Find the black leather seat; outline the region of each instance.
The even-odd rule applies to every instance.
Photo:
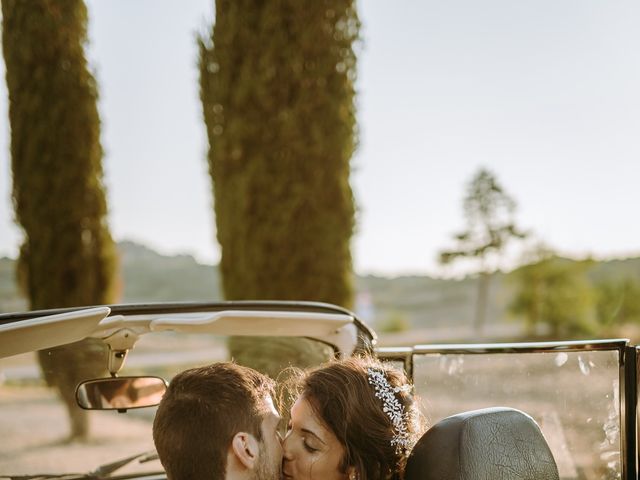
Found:
[[[558,480],[559,476],[556,464],[548,445],[535,421],[529,416],[518,410],[499,407],[466,412],[443,419],[427,431],[417,443],[411,453],[407,463],[405,480]]]

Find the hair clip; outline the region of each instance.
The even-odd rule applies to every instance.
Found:
[[[412,442],[407,427],[408,420],[404,407],[394,395],[401,391],[407,393],[411,390],[411,385],[406,385],[395,387],[391,387],[383,372],[381,372],[373,368],[368,368],[368,383],[373,386],[375,392],[375,396],[381,400],[383,404],[382,410],[389,418],[393,426],[394,434],[390,442],[392,446],[395,446],[397,454],[408,454],[412,446]]]

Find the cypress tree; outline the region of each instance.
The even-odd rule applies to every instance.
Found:
[[[354,202],[349,182],[350,160],[356,145],[355,96],[356,60],[354,45],[358,38],[360,25],[353,0],[269,0],[258,2],[247,0],[216,0],[216,22],[208,35],[199,38],[201,96],[210,149],[208,159],[213,185],[218,240],[221,247],[220,269],[226,299],[281,299],[326,301],[350,308],[353,295],[350,242],[354,226]],[[239,355],[242,348],[231,342],[232,355]]]
[[[11,148],[15,215],[24,232],[24,242],[19,263],[31,308],[36,309],[111,303],[115,300],[114,281],[116,265],[115,248],[106,223],[107,206],[102,180],[100,124],[97,108],[97,87],[84,55],[87,32],[87,10],[82,0],[55,1],[51,0],[2,0],[3,25],[2,38],[9,98],[9,116],[11,128]],[[73,390],[78,380],[96,375],[107,366],[102,344],[86,341],[74,348],[57,348],[40,354],[40,362],[47,381],[58,387],[71,416],[73,438],[87,435],[87,419],[84,412],[74,405]]]

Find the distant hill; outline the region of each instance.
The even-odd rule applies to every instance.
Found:
[[[216,301],[222,298],[218,266],[200,264],[190,255],[169,256],[160,254],[142,245],[129,241],[125,241],[118,244],[122,274],[123,303],[171,301]],[[457,280],[443,280],[419,276],[389,278],[373,276],[357,276],[356,289],[371,299],[373,318],[367,319],[374,323],[377,318],[387,315],[401,315],[412,325],[449,325],[455,318],[464,321],[471,317],[475,292],[475,284],[472,279]],[[24,300],[20,299],[14,280],[14,260],[3,258],[0,262],[0,311],[11,311],[24,308]],[[502,310],[497,296],[491,306],[491,317]],[[496,278],[494,285],[500,285],[500,278]]]
[[[401,319],[406,326],[417,331],[428,331],[431,337],[448,336],[448,340],[469,339],[476,292],[475,279],[470,277],[459,280],[438,279],[425,276],[403,276],[392,278],[367,275],[356,277],[356,289],[358,293],[355,311],[375,328],[380,331],[389,319]],[[121,260],[123,303],[174,301],[217,301],[222,299],[220,280],[217,266],[200,264],[190,255],[162,255],[142,245],[128,241],[118,243]],[[505,333],[492,336],[509,338],[519,324],[508,317],[507,309],[512,293],[508,274],[498,273],[492,277],[488,310],[488,327]],[[26,303],[19,295],[14,279],[15,259],[0,258],[0,312],[24,310]],[[640,258],[594,262],[588,273],[592,281],[630,276],[640,280]]]
[[[401,316],[413,327],[441,327],[464,324],[472,322],[476,292],[476,283],[474,278],[469,277],[459,280],[436,279],[425,276],[404,276],[391,278],[372,276],[359,276],[356,280],[357,292],[368,292],[373,304],[375,313],[373,323],[379,323],[392,316]],[[504,295],[503,274],[497,274],[492,278],[487,318],[502,323],[507,300]]]
[[[221,288],[217,266],[199,264],[192,255],[185,255],[165,256],[135,242],[125,241],[118,244],[122,272],[123,292],[123,303],[173,301],[217,301],[222,300]]]
[[[191,255],[165,256],[135,242],[125,241],[118,244],[122,277],[122,303],[173,301],[218,301],[222,299],[217,266],[199,264]],[[0,258],[0,313],[5,312],[24,310],[27,303],[20,297],[15,281],[15,259]]]

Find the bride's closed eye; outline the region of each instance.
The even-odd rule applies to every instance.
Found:
[[[319,451],[319,449],[312,447],[307,441],[306,437],[302,437],[302,442],[305,449],[310,453],[314,453],[318,451]]]
[[[300,438],[302,445],[306,451],[310,453],[314,453],[320,450],[320,449],[315,447],[310,444],[308,440],[306,435],[304,436],[300,436]],[[286,427],[286,433],[285,438],[289,437],[293,429],[293,425],[292,425],[291,421],[289,421]]]

